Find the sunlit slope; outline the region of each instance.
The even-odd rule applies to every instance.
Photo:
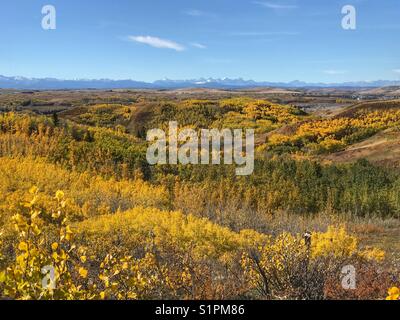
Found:
[[[346,108],[335,116],[335,118],[350,117],[354,117],[361,112],[388,111],[386,110],[400,109],[400,100],[389,100],[385,101],[362,102]]]
[[[360,159],[366,159],[374,163],[390,165],[391,166],[396,166],[400,164],[400,131],[396,128],[392,128],[381,132],[361,142],[352,145],[346,148],[345,150],[328,155],[323,159],[335,162],[349,162],[356,161]]]

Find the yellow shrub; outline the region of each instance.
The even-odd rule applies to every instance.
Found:
[[[326,233],[316,233],[312,235],[312,240],[311,255],[315,258],[321,256],[325,256],[332,255],[335,257],[349,257],[357,252],[357,241],[356,237],[349,235],[346,231],[344,227],[338,227],[340,228],[329,226]]]
[[[272,134],[268,139],[268,143],[271,145],[284,145],[290,142],[291,141],[291,137],[286,135],[278,134]]]
[[[388,290],[388,298],[387,296],[386,300],[400,300],[400,289],[396,287],[393,287]]]
[[[150,235],[153,242],[158,248],[173,247],[185,251],[190,251],[198,258],[221,258],[229,256],[241,247],[241,240],[238,234],[233,232],[228,229],[214,224],[206,219],[197,218],[190,215],[187,216],[179,212],[168,212],[153,208],[135,208],[126,212],[92,218],[82,222],[76,225],[78,232],[95,239],[97,238],[101,239],[109,235],[119,233],[127,246],[143,245],[142,241]]]
[[[381,262],[385,260],[386,253],[382,249],[371,247],[373,248],[368,248],[360,252],[360,256],[366,259],[367,260],[369,260]]]
[[[323,149],[324,151],[329,152],[335,152],[340,150],[344,148],[345,146],[345,144],[341,141],[335,139],[329,138],[327,138],[321,142],[320,145]]]

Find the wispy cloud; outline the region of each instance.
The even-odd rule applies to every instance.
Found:
[[[345,70],[338,70],[333,69],[329,70],[326,70],[322,71],[326,74],[331,75],[338,75],[345,74],[348,72]]]
[[[193,43],[190,43],[190,45],[196,48],[201,49],[206,49],[207,47],[206,45],[199,43],[195,42],[191,42]]]
[[[394,69],[392,70],[395,74],[396,73],[400,74],[400,69]]]
[[[203,11],[202,10],[194,9],[190,9],[183,11],[183,14],[193,17],[215,17],[216,15],[212,13]]]
[[[293,36],[301,34],[298,32],[280,31],[272,32],[274,31],[270,32],[234,32],[230,34],[233,36],[255,36],[253,37],[260,36]]]
[[[191,16],[200,17],[200,16],[204,16],[205,13],[202,11],[194,9],[189,9],[191,10],[186,10],[185,9],[184,14]]]
[[[295,9],[299,7],[296,5],[283,4],[272,2],[254,1],[255,4],[262,6],[269,9],[278,10],[286,10]]]
[[[171,49],[177,51],[184,51],[185,49],[186,48],[182,45],[173,41],[156,37],[150,36],[130,36],[127,38],[131,41],[140,43],[148,45],[156,48],[165,49]]]

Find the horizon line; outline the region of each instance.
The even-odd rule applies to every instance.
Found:
[[[0,74],[0,81],[2,77],[12,79],[16,81],[31,80],[45,80],[68,81],[108,81],[113,82],[126,81],[139,82],[145,84],[154,84],[157,82],[167,81],[178,82],[185,82],[205,80],[212,81],[210,80],[219,81],[238,81],[260,83],[260,84],[265,83],[289,84],[296,83],[314,84],[329,85],[333,85],[353,83],[363,83],[386,82],[400,82],[400,78],[398,79],[386,79],[364,80],[351,80],[335,82],[313,81],[309,81],[296,79],[287,81],[269,80],[256,80],[249,78],[237,77],[233,78],[227,77],[207,77],[187,78],[173,79],[166,77],[161,79],[157,79],[152,81],[141,80],[130,78],[61,78],[49,76],[41,77],[33,77],[9,75]]]

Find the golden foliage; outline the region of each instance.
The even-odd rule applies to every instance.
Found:
[[[400,110],[383,110],[381,111],[365,111],[359,112],[352,117],[342,117],[338,118],[314,120],[303,122],[300,124],[293,135],[272,134],[269,138],[267,144],[272,147],[279,145],[291,145],[296,146],[301,145],[311,147],[311,150],[318,153],[326,153],[339,151],[348,145],[363,139],[379,131],[396,126],[400,124]]]
[[[344,227],[337,228],[329,227],[326,233],[319,233],[313,234],[312,239],[311,256],[314,258],[321,256],[327,256],[331,255],[335,257],[350,257],[357,253],[357,241],[356,237],[349,235],[346,231]]]
[[[36,205],[40,195],[37,187],[31,187],[31,201],[24,202],[23,209],[11,218],[19,239],[15,244],[15,258],[8,261],[5,270],[0,270],[0,288],[2,296],[17,299],[142,299],[161,297],[176,297],[198,299],[230,297],[258,290],[268,274],[268,290],[262,293],[272,298],[291,296],[291,290],[296,290],[291,276],[299,272],[299,266],[313,266],[314,261],[326,257],[337,261],[354,257],[362,258],[362,251],[357,247],[355,238],[347,234],[344,228],[330,227],[326,233],[316,233],[312,239],[312,247],[307,246],[302,237],[285,232],[274,237],[247,230],[235,232],[206,220],[177,212],[168,212],[153,208],[135,208],[123,213],[96,217],[71,225],[65,210],[67,202],[63,191],[57,190],[53,199],[56,205],[50,210],[43,210]],[[54,279],[44,277],[46,266],[54,269]],[[328,270],[333,266],[324,264]],[[43,285],[43,278],[48,282]]]
[[[387,300],[400,300],[400,289],[396,287],[393,287],[388,290],[388,295],[386,299]]]
[[[220,101],[220,106],[230,111],[225,114],[223,118],[214,122],[212,126],[216,127],[233,128],[251,128],[255,129],[257,133],[265,133],[281,127],[286,124],[293,124],[298,122],[307,115],[297,108],[290,106],[275,104],[265,100],[257,100],[246,98],[235,98]]]
[[[47,163],[41,159],[32,159],[26,158],[22,159],[0,158],[0,165],[0,207],[0,212],[3,219],[11,213],[18,210],[20,200],[25,198],[30,185],[36,185],[41,191],[38,201],[41,206],[48,209],[52,206],[52,197],[57,190],[63,190],[67,194],[69,199],[66,209],[67,214],[80,220],[95,215],[123,211],[136,206],[164,208],[167,204],[168,198],[166,189],[161,186],[154,186],[140,179],[132,180],[121,180],[107,179],[88,173],[81,173],[73,171],[69,171]],[[59,198],[64,194],[60,191],[55,197]],[[31,193],[36,193],[35,188]]]

